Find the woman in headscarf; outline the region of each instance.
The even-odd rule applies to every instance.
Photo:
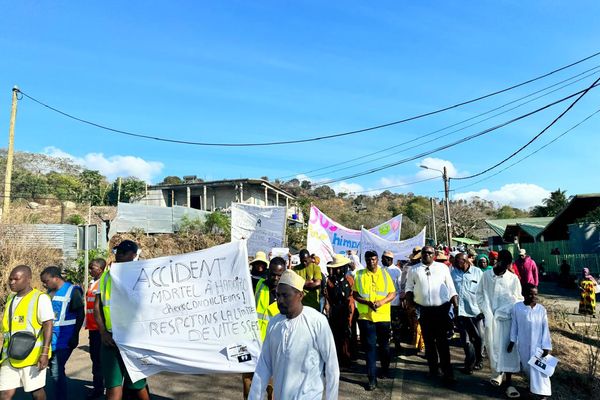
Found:
[[[476,264],[482,271],[486,271],[493,268],[490,264],[488,256],[485,254],[478,254],[476,258]]]
[[[582,274],[582,278],[579,285],[581,293],[580,301],[579,306],[579,314],[590,315],[595,317],[596,295],[596,287],[598,283],[595,279],[590,273],[589,268],[583,268]]]

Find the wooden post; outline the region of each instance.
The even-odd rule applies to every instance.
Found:
[[[9,139],[7,151],[6,166],[4,193],[4,197],[2,211],[2,217],[7,217],[9,213],[10,208],[11,185],[13,164],[14,148],[14,131],[16,119],[18,96],[19,90],[17,86],[14,86],[12,90],[12,102],[9,129]]]
[[[119,203],[121,198],[121,193],[122,181],[121,177],[118,177],[118,190],[117,199],[117,203]]]

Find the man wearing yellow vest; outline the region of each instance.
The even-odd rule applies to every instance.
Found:
[[[110,309],[111,291],[111,284],[110,269],[106,269],[100,279],[100,293],[96,295],[94,310],[95,317],[101,337],[102,342],[101,351],[101,367],[105,383],[107,400],[121,400],[124,398],[123,393],[123,386],[134,394],[135,397],[140,400],[150,400],[149,393],[147,389],[145,379],[136,382],[132,382],[128,374],[117,346],[112,337],[111,308]],[[136,260],[138,256],[138,247],[136,243],[130,240],[125,240],[115,247],[115,262],[128,262]]]
[[[49,296],[31,287],[32,272],[29,266],[19,265],[12,270],[9,277],[9,286],[11,291],[16,293],[10,295],[7,300],[2,321],[2,330],[4,334],[2,353],[2,363],[0,367],[0,399],[5,400],[12,399],[18,387],[23,387],[25,392],[30,392],[34,400],[45,400],[46,396],[44,388],[46,381],[46,370],[51,352],[52,330],[54,315],[51,301]],[[23,359],[9,358],[8,349],[11,337],[18,332],[30,332],[37,338],[32,351]]]
[[[377,387],[377,370],[376,363],[377,359],[376,344],[378,348],[381,367],[380,377],[385,378],[389,377],[390,352],[389,345],[391,330],[391,314],[390,303],[396,296],[395,287],[390,275],[385,268],[378,265],[378,254],[374,251],[366,251],[364,257],[367,268],[358,271],[353,288],[353,295],[356,301],[359,314],[359,325],[361,340],[366,354],[367,372],[369,381],[366,389],[370,391]]]
[[[261,343],[265,340],[268,324],[271,318],[279,314],[279,309],[277,304],[276,289],[281,276],[286,269],[287,262],[282,257],[275,257],[270,261],[266,278],[261,278],[257,283],[255,293],[256,305],[256,309],[258,316],[258,324],[261,337]],[[243,395],[245,400],[248,399],[253,373],[245,373],[243,376]],[[267,393],[267,400],[273,400],[273,386],[269,384],[266,389]]]

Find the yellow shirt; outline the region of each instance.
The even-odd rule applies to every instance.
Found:
[[[373,302],[384,299],[390,293],[395,293],[395,288],[389,272],[379,265],[375,273],[367,269],[362,269],[357,272],[353,290],[359,293],[360,297],[366,300]],[[374,322],[390,322],[391,318],[390,314],[391,310],[389,302],[381,306],[375,311],[366,305],[357,302],[357,308],[359,312],[359,319],[368,320]]]

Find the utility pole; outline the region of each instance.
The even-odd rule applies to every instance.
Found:
[[[431,206],[432,222],[432,227],[433,233],[434,243],[437,247],[438,242],[437,239],[437,234],[435,216],[434,201],[433,197],[431,198],[430,199]]]
[[[2,217],[7,217],[9,213],[10,207],[11,185],[13,163],[14,147],[14,130],[16,119],[18,96],[19,90],[17,86],[14,86],[12,90],[12,103],[9,130],[9,140],[7,152],[5,180],[3,205],[2,210]]]
[[[452,247],[451,219],[450,215],[449,198],[449,179],[446,166],[443,166],[443,175],[444,185],[445,197],[446,219],[446,229],[448,244],[449,247]]]
[[[120,201],[121,195],[121,188],[122,182],[121,177],[118,177],[118,187],[117,202],[117,206]]]

